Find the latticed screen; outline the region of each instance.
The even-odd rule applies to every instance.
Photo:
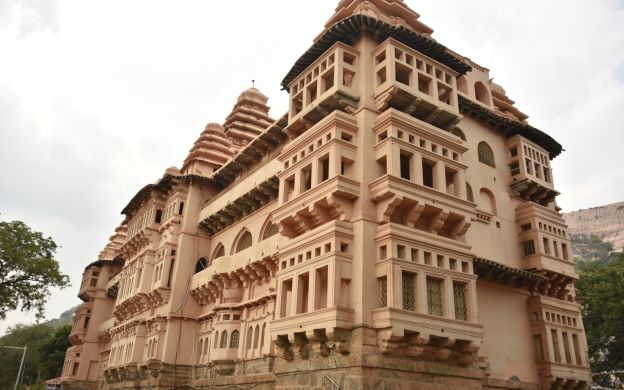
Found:
[[[402,272],[402,289],[403,309],[413,311],[415,310],[415,274],[407,272]]]
[[[236,253],[237,253],[252,246],[252,237],[250,233],[249,232],[245,232],[241,237],[239,241],[237,246]]]
[[[427,291],[428,311],[430,315],[443,316],[442,293],[442,281],[438,279],[427,278]]]
[[[232,332],[231,337],[230,344],[230,348],[238,348],[239,344],[239,332],[235,330],[235,331]]]
[[[495,166],[494,154],[491,148],[488,144],[484,142],[480,142],[478,146],[478,155],[479,161],[483,163],[492,167],[496,167]]]
[[[265,231],[263,239],[266,239],[270,237],[275,235],[275,234],[279,233],[279,229],[277,225],[271,223],[271,225]]]
[[[528,256],[535,254],[535,248],[534,241],[530,240],[532,241],[527,241],[522,243],[524,255],[525,257]]]
[[[378,278],[380,297],[380,307],[387,307],[387,279],[386,277]]]
[[[454,300],[455,314],[455,318],[459,320],[468,320],[467,309],[467,299],[466,287],[467,287],[465,283],[454,282],[453,285]]]
[[[228,335],[227,331],[223,331],[221,335],[221,338],[219,347],[222,348],[227,348]]]

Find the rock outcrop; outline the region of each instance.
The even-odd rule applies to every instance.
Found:
[[[622,251],[624,244],[624,202],[619,202],[614,204],[575,211],[564,215],[569,228],[570,235],[597,236],[605,242],[613,244],[615,251]]]

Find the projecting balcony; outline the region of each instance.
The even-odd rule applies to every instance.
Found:
[[[530,315],[531,329],[536,347],[536,361],[539,375],[544,387],[556,389],[560,388],[581,389],[586,388],[587,384],[591,382],[591,377],[587,352],[586,339],[581,320],[580,307],[577,303],[541,296],[533,296],[528,299],[528,308]]]
[[[546,206],[555,200],[559,193],[555,190],[550,165],[549,153],[539,146],[522,137],[517,135],[507,141],[507,145],[511,180],[510,184],[514,195],[523,199]]]
[[[384,175],[369,184],[371,200],[377,204],[377,213],[380,222],[393,222],[456,240],[464,236],[471,224],[471,216],[474,212],[474,204],[458,197],[393,175]]]
[[[384,111],[390,106],[442,129],[449,129],[457,123],[462,117],[459,111],[456,81],[458,73],[443,65],[392,39],[388,39],[373,52],[376,90],[374,95],[378,111]]]
[[[294,195],[294,190],[289,189],[290,183],[286,180],[282,191],[285,203],[273,212],[273,220],[282,226],[281,234],[292,238],[300,235],[334,219],[349,220],[351,215],[352,201],[360,196],[360,183],[343,175],[336,175],[314,186],[305,187],[300,195]]]
[[[290,100],[289,123],[286,131],[296,136],[315,123],[322,119],[331,112],[338,110],[346,111],[357,107],[359,99],[356,89],[357,71],[359,52],[342,43],[337,42],[312,64],[297,78],[290,83],[289,87],[291,100]]]
[[[326,333],[332,333],[336,328],[341,329],[350,329],[354,323],[354,310],[346,307],[333,307],[313,311],[284,318],[276,319],[271,322],[270,332],[273,340],[278,336],[287,335],[289,339],[294,339],[294,334],[301,332],[308,334],[313,334],[315,330],[323,329]]]
[[[532,202],[524,202],[516,208],[516,219],[520,232],[518,238],[522,251],[523,256],[522,263],[525,270],[537,272],[551,280],[553,284],[558,285],[562,294],[569,284],[577,279],[574,262],[571,252],[571,244],[568,236],[567,227],[561,214],[556,211]]]
[[[236,254],[217,258],[204,270],[192,276],[190,287],[191,296],[203,305],[217,300],[224,291],[239,286],[249,281],[260,280],[268,281],[275,273],[277,268],[274,257],[284,239],[281,235],[276,234]],[[230,290],[224,294],[236,293]]]
[[[86,329],[82,328],[72,330],[68,337],[71,344],[74,345],[79,345],[83,343],[84,343],[86,335]]]

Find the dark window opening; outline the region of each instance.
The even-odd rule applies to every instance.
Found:
[[[400,157],[400,174],[401,178],[408,180],[411,180],[411,155],[401,154]]]
[[[161,211],[160,209],[156,211],[155,221],[158,225],[159,224],[162,222],[162,209]]]
[[[426,187],[434,188],[433,172],[433,168],[434,168],[433,164],[426,161],[423,161],[422,165],[423,181],[423,185],[428,186]]]

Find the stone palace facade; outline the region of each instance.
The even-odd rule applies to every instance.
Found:
[[[585,389],[591,384],[586,339],[574,288],[576,277],[567,228],[558,208],[550,161],[562,153],[562,146],[547,134],[531,126],[500,85],[491,82],[489,71],[432,39],[432,31],[402,0],[342,0],[313,45],[298,59],[281,84],[290,94],[289,111],[277,120],[268,116],[267,97],[254,87],[242,93],[224,124],[207,124],[180,168],[168,168],[161,179],[142,188],[121,211],[125,218],[97,260],[86,267],[78,296],[85,302],[76,310],[63,372],[57,380],[66,388],[93,389],[251,388],[260,389]]]

